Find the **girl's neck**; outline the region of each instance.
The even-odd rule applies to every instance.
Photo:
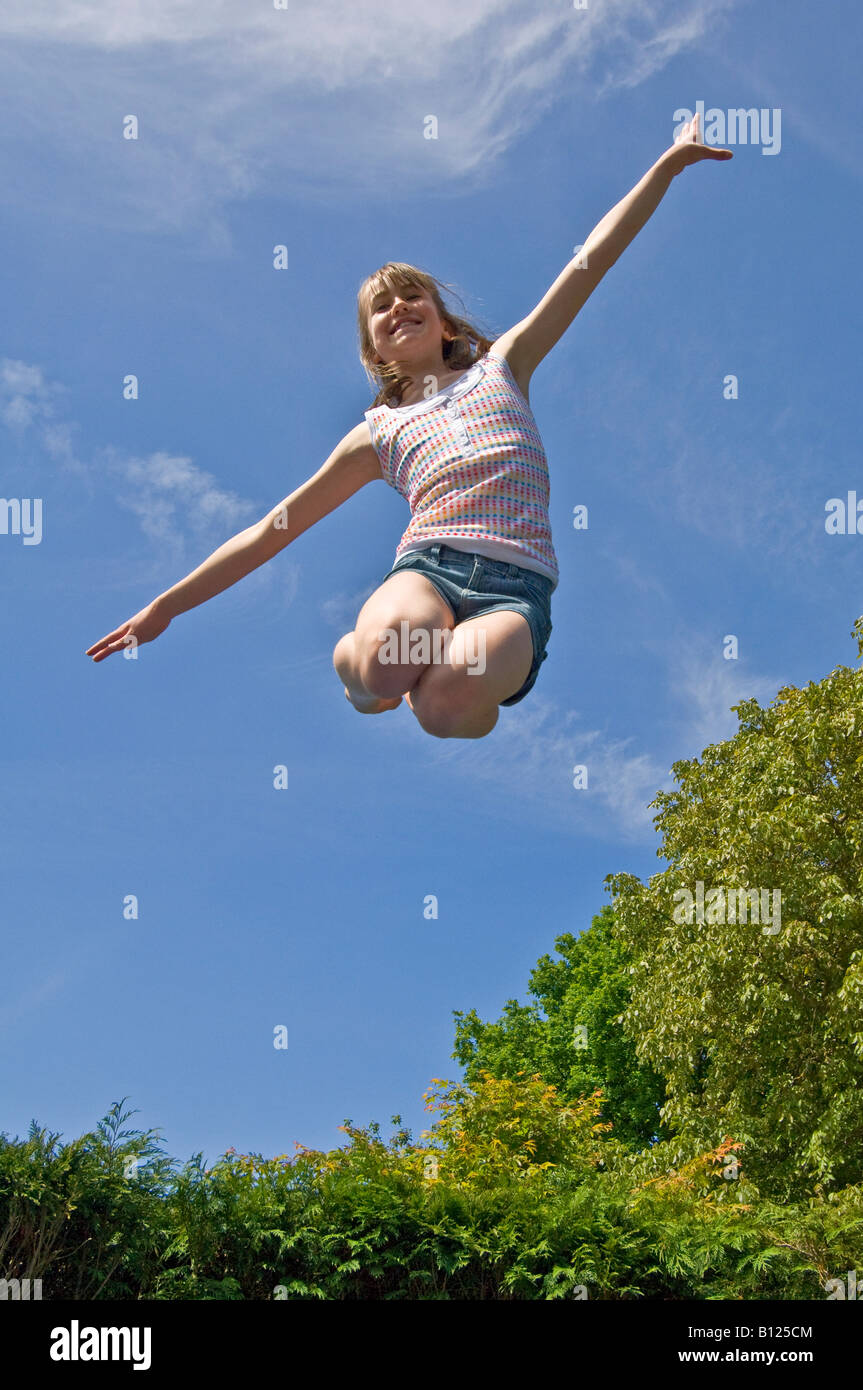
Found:
[[[416,378],[412,380],[410,386],[405,389],[400,400],[400,405],[414,405],[430,397],[426,394],[425,385],[419,386],[417,382],[425,383],[431,376],[435,382],[435,390],[429,394],[434,395],[457,378],[463,375],[466,368],[450,370],[444,366],[442,371],[418,373]]]

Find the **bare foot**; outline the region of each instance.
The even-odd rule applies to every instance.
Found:
[[[369,714],[375,714],[399,707],[403,697],[399,696],[389,700],[373,696],[364,697],[358,696],[352,697],[347,687],[345,687],[345,696],[355,709],[362,713]]]

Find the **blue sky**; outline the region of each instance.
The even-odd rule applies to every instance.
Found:
[[[855,140],[861,17],[854,3],[591,0],[586,11],[548,0],[288,4],[287,10],[161,0],[136,13],[99,0],[9,0],[0,19],[0,246],[6,281],[0,343],[2,495],[43,500],[41,543],[0,533],[2,586],[2,1130],[23,1133],[30,1120],[76,1135],[125,1094],[176,1156],[336,1145],[343,1118],[426,1124],[420,1096],[433,1076],[452,1076],[453,1009],[495,1017],[561,931],[581,931],[606,900],[606,873],[659,871],[649,803],[673,763],[734,732],[731,704],[853,664],[862,537],[825,534],[825,502],[859,488],[859,149]],[[459,288],[471,316],[500,333],[528,312],[599,220],[671,143],[678,107],[780,109],[781,150],[734,145],[735,159],[687,169],[533,378],[530,398],[550,457],[553,533],[561,570],[548,657],[533,692],[478,743],[429,738],[406,709],[366,719],[349,708],[330,663],[333,646],[391,565],[408,509],[384,483],[373,483],[242,584],[179,619],[134,661],[89,662],[83,651],[313,474],[372,399],[355,346],[355,293],[364,276],[388,259],[409,260]],[[589,789],[572,789],[573,764],[589,766]],[[122,399],[126,374],[140,378],[139,400]],[[589,506],[587,532],[570,524],[576,504]],[[138,115],[139,140],[121,138],[126,115]],[[273,269],[273,246],[285,243],[290,267]],[[427,114],[438,116],[439,139],[422,139]],[[726,375],[738,376],[739,399],[722,398]],[[723,659],[725,635],[738,637],[739,659]],[[426,894],[439,897],[438,920],[423,917]],[[123,919],[126,895],[138,896],[138,920]],[[288,790],[272,786],[277,764],[288,766]],[[288,1028],[288,1050],[273,1049],[275,1026]]]

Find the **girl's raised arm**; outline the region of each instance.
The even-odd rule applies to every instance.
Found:
[[[704,146],[698,139],[698,117],[697,113],[692,121],[684,125],[675,140],[633,189],[602,218],[572,261],[562,272],[533,311],[496,341],[495,348],[500,355],[505,355],[520,384],[528,382],[533,371],[558,341],[605,274],[654,212],[674,177],[690,164],[705,159],[731,159],[731,150]]]
[[[173,618],[220,593],[264,563],[373,479],[381,477],[379,460],[370,439],[368,426],[364,420],[345,436],[319,470],[259,521],[220,546],[195,570],[85,652],[97,663],[113,653],[155,639],[165,630]]]

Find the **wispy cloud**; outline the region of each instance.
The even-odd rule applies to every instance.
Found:
[[[587,95],[636,85],[698,41],[738,0],[684,0],[674,5],[641,0],[592,0],[584,11],[567,4],[537,6],[518,0],[437,0],[436,5],[380,0],[373,6],[346,0],[326,4],[248,5],[242,0],[153,0],[147,5],[117,7],[112,0],[70,0],[59,8],[45,0],[9,0],[0,13],[0,72],[8,97],[25,117],[16,133],[15,195],[57,213],[63,190],[77,218],[92,208],[101,225],[169,230],[205,228],[211,249],[223,248],[231,238],[218,209],[261,188],[278,188],[287,176],[305,195],[345,198],[376,179],[409,171],[416,189],[489,176],[495,161],[577,82]],[[21,152],[21,144],[49,141],[69,177],[45,183]],[[123,139],[122,121],[135,114],[140,124],[138,140]],[[432,114],[438,121],[437,139],[426,139],[424,121]]]
[[[187,538],[204,539],[250,524],[261,511],[253,503],[219,487],[212,475],[196,465],[188,457],[172,456],[159,450],[143,458],[123,456],[111,447],[103,450],[120,485],[117,501],[137,516],[143,533],[163,548],[167,545],[182,552]]]
[[[638,750],[633,738],[616,737],[607,731],[583,729],[578,712],[562,710],[558,702],[533,692],[523,704],[503,711],[491,736],[479,741],[442,740],[433,755],[436,763],[459,762],[462,781],[472,777],[505,793],[508,805],[529,811],[534,820],[607,838],[645,839],[651,832],[654,812],[647,807],[660,787],[668,783],[668,768],[650,753]],[[574,786],[576,765],[587,768],[587,788]]]
[[[48,427],[56,415],[57,402],[68,393],[66,388],[59,384],[46,381],[42,368],[16,359],[4,358],[0,360],[0,419],[10,429],[16,432],[25,431],[37,426]]]
[[[506,793],[507,805],[528,807],[535,818],[558,829],[570,827],[584,834],[649,842],[654,836],[652,801],[658,791],[672,786],[671,761],[699,755],[708,745],[731,738],[739,727],[731,706],[750,696],[768,705],[784,681],[777,677],[753,672],[743,660],[726,660],[696,634],[690,634],[684,644],[667,645],[668,677],[664,706],[674,712],[673,743],[662,733],[666,751],[657,755],[658,738],[650,749],[639,748],[639,739],[611,729],[585,729],[578,711],[562,709],[559,702],[534,691],[524,704],[503,711],[491,736],[479,741],[447,740],[436,745],[431,755],[436,765],[458,760],[460,776],[493,786],[497,794]],[[587,768],[587,788],[576,788],[574,774],[576,765]],[[686,651],[685,663],[678,660],[681,649]],[[406,736],[414,734],[405,721]]]
[[[692,635],[683,647],[677,646],[675,655],[669,662],[670,671],[669,682],[671,699],[680,707],[682,718],[679,727],[680,750],[675,757],[697,756],[707,746],[732,737],[738,729],[738,720],[731,707],[744,699],[755,698],[763,706],[768,705],[785,682],[782,678],[754,673],[745,658],[727,659],[715,647],[708,650],[704,639]],[[685,661],[678,658],[681,650],[686,652]]]
[[[751,91],[759,94],[759,106],[771,106],[781,110],[783,123],[791,136],[797,135],[822,157],[859,179],[863,176],[863,162],[854,142],[836,139],[836,131],[851,129],[857,121],[859,81],[859,51],[857,43],[849,42],[844,46],[838,45],[831,51],[829,107],[825,109],[809,98],[808,110],[806,91],[812,76],[801,63],[800,71],[792,77],[789,66],[795,59],[794,51],[784,45],[780,55],[768,51],[759,53],[758,60],[742,60],[737,53],[731,63],[721,51],[715,54],[716,65],[725,71],[734,90],[738,92],[741,81],[747,82]],[[799,31],[799,21],[807,22],[820,31],[824,18],[814,7],[807,15],[805,9],[798,17],[799,52],[804,61],[810,50],[803,35]],[[783,74],[780,82],[773,81],[768,70],[775,65]],[[750,103],[735,101],[734,105]]]
[[[78,427],[76,421],[62,417],[60,407],[68,402],[70,391],[61,383],[49,381],[40,365],[3,357],[0,361],[0,421],[19,439],[29,435],[55,463],[84,478],[95,491],[109,478],[113,482],[113,500],[137,516],[141,531],[163,553],[168,548],[174,561],[184,556],[189,540],[197,546],[225,540],[229,532],[248,525],[265,510],[251,501],[221,487],[213,475],[196,465],[190,458],[157,451],[143,457],[132,456],[110,445],[99,446],[88,463],[77,457],[71,440]]]
[[[737,403],[723,403],[727,418],[715,409],[724,369],[716,360],[716,344],[707,333],[693,328],[688,361],[681,370],[677,400],[657,391],[651,378],[633,379],[631,366],[609,361],[603,368],[603,392],[618,405],[598,422],[615,456],[625,457],[625,483],[628,500],[636,499],[653,526],[683,535],[697,534],[707,539],[705,554],[711,564],[751,563],[753,557],[784,585],[799,578],[801,555],[812,565],[824,556],[823,501],[812,498],[813,486],[827,487],[823,499],[831,495],[835,465],[826,446],[808,442],[811,423],[803,406],[765,403],[758,432],[743,438],[732,415]],[[562,358],[549,372],[553,389],[566,389],[572,370]],[[659,583],[645,575],[636,585],[642,591]],[[706,398],[705,370],[709,375],[713,399]],[[602,562],[614,562],[607,551]]]
[[[64,972],[54,972],[39,983],[24,991],[15,1001],[0,1005],[0,1028],[11,1026],[19,1021],[30,1012],[58,994],[67,980]]]
[[[325,622],[342,633],[353,630],[359,610],[379,585],[375,583],[367,586],[351,594],[341,592],[320,603],[320,611]]]

